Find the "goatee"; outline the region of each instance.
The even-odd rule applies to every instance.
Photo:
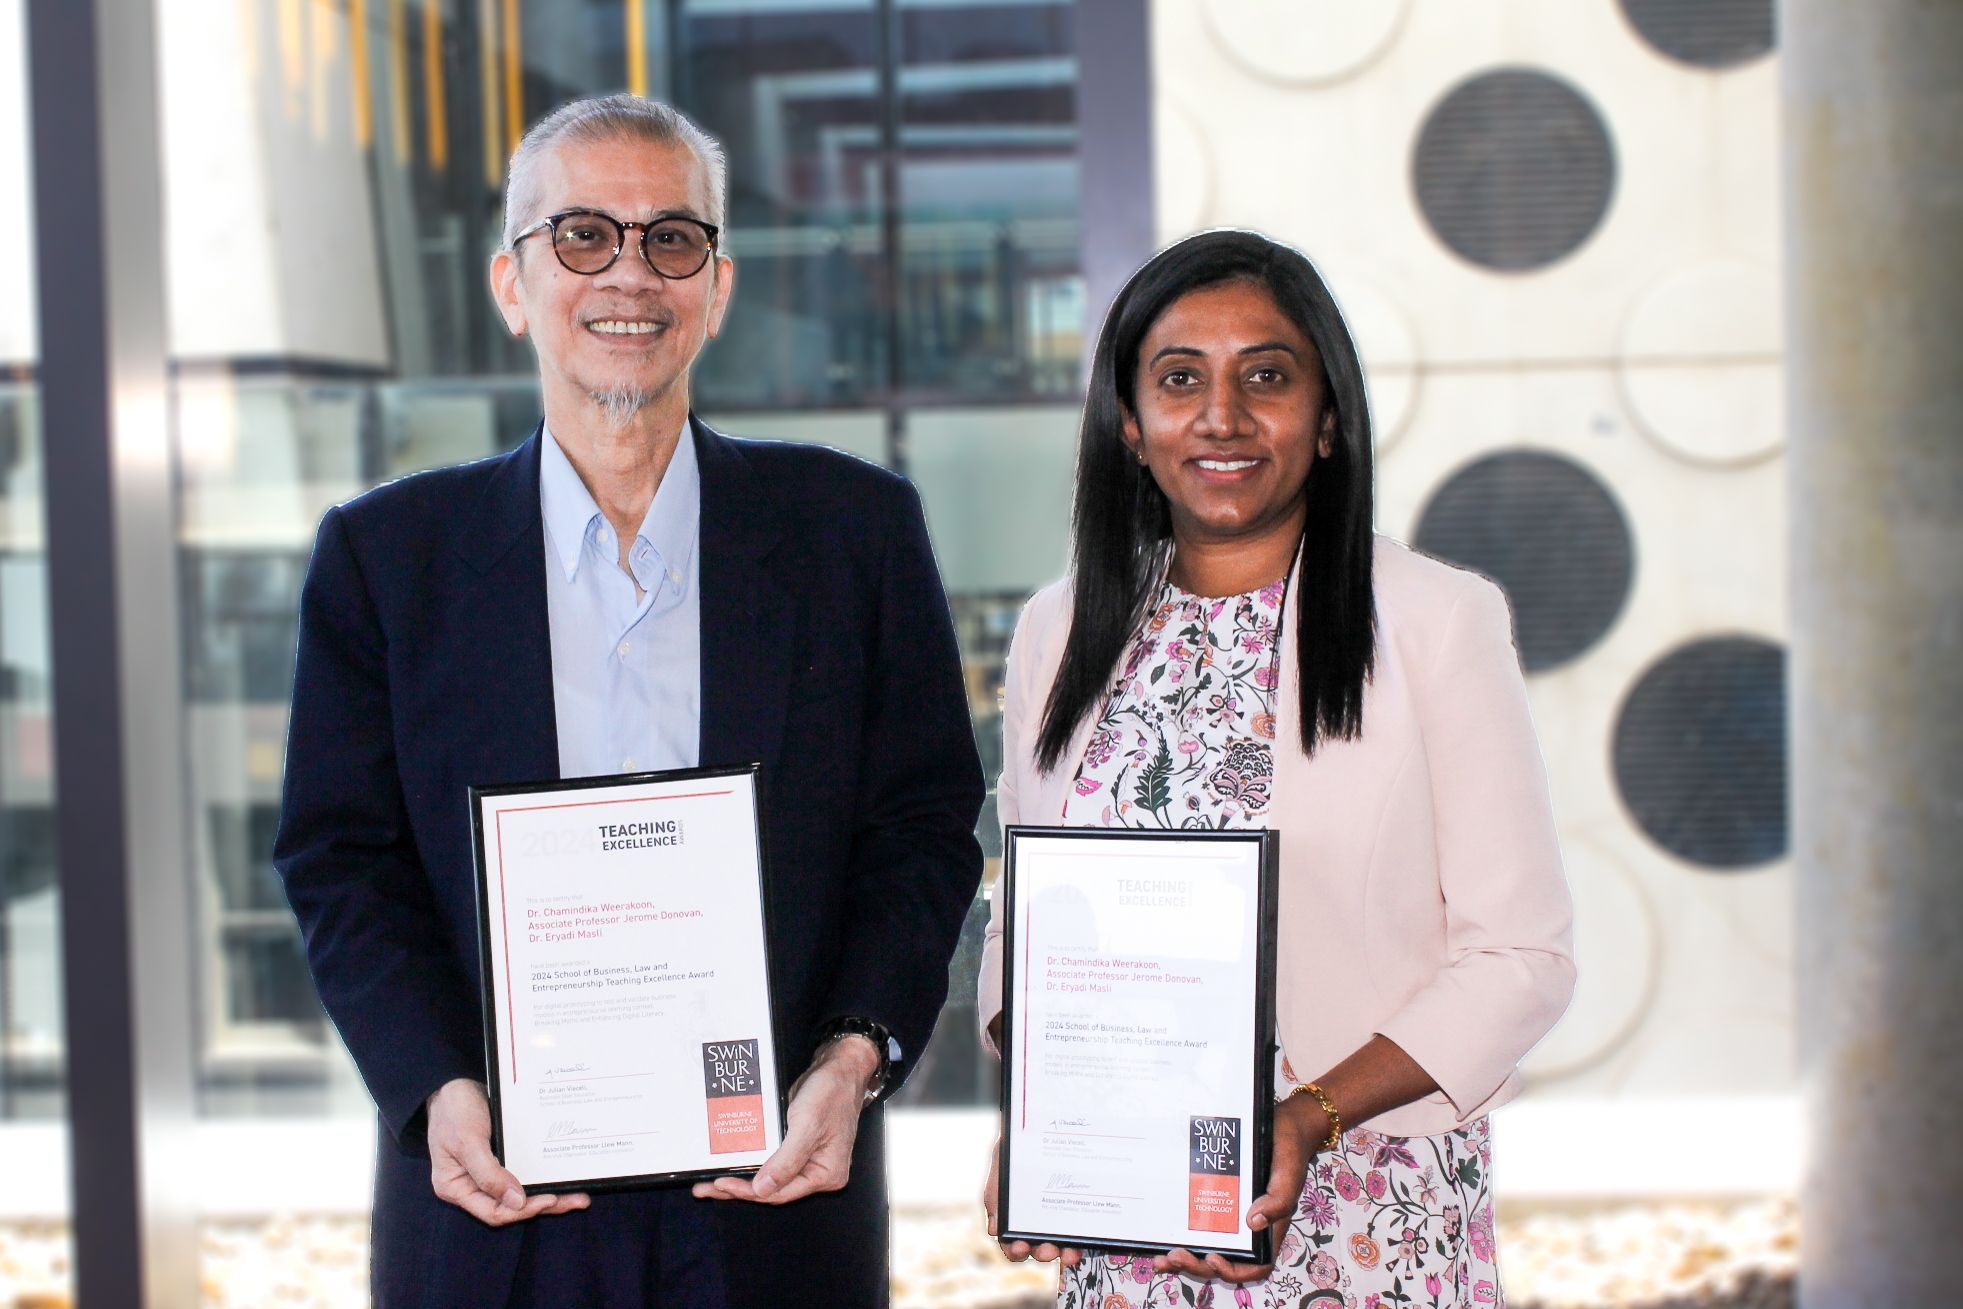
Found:
[[[653,404],[656,398],[652,392],[637,386],[624,384],[590,392],[589,397],[601,410],[604,421],[611,427],[617,429],[625,428],[641,410]]]

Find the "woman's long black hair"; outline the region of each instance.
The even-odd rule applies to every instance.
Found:
[[[1173,542],[1168,499],[1123,441],[1123,415],[1134,411],[1138,355],[1147,332],[1176,299],[1195,289],[1241,280],[1262,286],[1318,350],[1323,372],[1325,405],[1334,411],[1333,453],[1314,460],[1305,487],[1307,506],[1294,617],[1298,655],[1302,749],[1312,755],[1325,735],[1352,739],[1360,733],[1364,687],[1374,664],[1375,637],[1372,581],[1373,483],[1370,423],[1358,353],[1334,299],[1310,261],[1298,251],[1253,232],[1221,229],[1186,238],[1154,256],[1133,275],[1110,307],[1098,339],[1080,433],[1073,518],[1074,611],[1061,665],[1043,716],[1035,756],[1044,773],[1056,768],[1076,728],[1097,706],[1168,562]]]

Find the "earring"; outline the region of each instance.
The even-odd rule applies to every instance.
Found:
[[[1141,446],[1134,451],[1137,461],[1140,466],[1146,465],[1147,459],[1145,454]]]

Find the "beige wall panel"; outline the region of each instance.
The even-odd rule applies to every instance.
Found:
[[[1411,540],[1424,505],[1461,468],[1509,448],[1554,452],[1588,469],[1620,505],[1633,539],[1634,575],[1621,615],[1592,649],[1528,680],[1577,903],[1582,980],[1571,1016],[1527,1063],[1539,1095],[1589,1098],[1782,1094],[1794,1089],[1793,886],[1789,860],[1732,873],[1697,868],[1658,846],[1628,815],[1612,770],[1616,723],[1625,698],[1647,668],[1683,643],[1712,636],[1751,635],[1783,645],[1788,634],[1777,202],[1776,57],[1715,73],[1666,59],[1627,26],[1617,3],[1517,0],[1503,6],[1412,0],[1366,17],[1351,6],[1281,0],[1238,0],[1227,18],[1219,4],[1158,0],[1154,8],[1156,219],[1164,241],[1210,226],[1252,226],[1300,246],[1317,261],[1345,306],[1369,370],[1379,433],[1379,528]],[[1532,68],[1560,78],[1595,106],[1613,143],[1617,178],[1604,221],[1574,252],[1536,271],[1495,273],[1458,256],[1431,232],[1412,191],[1412,151],[1429,109],[1468,77],[1502,68]]]
[[[1624,25],[1618,6],[1557,0],[1516,0],[1504,6],[1413,0],[1388,46],[1359,72],[1337,81],[1294,86],[1254,75],[1218,39],[1199,4],[1160,0],[1153,9],[1157,121],[1183,120],[1156,132],[1160,233],[1164,241],[1208,225],[1253,226],[1303,247],[1337,279],[1349,273],[1373,281],[1423,326],[1428,357],[1436,362],[1598,359],[1612,356],[1626,311],[1664,275],[1703,258],[1744,257],[1777,267],[1774,59],[1719,74],[1678,65],[1655,52]],[[1502,67],[1529,67],[1560,77],[1594,103],[1615,143],[1616,191],[1601,226],[1576,252],[1539,274],[1497,273],[1467,262],[1436,239],[1416,206],[1411,185],[1411,151],[1431,106],[1467,77]],[[1283,29],[1313,24],[1325,6],[1284,0],[1241,0]]]

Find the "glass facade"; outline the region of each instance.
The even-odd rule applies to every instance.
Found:
[[[1033,456],[1067,488],[1084,313],[1078,246],[1072,3],[953,4],[926,0],[371,0],[340,5],[162,0],[160,29],[174,424],[178,462],[185,697],[194,799],[188,853],[201,915],[204,1111],[216,1116],[311,1114],[361,1100],[311,986],[268,855],[277,814],[297,596],[323,509],[389,477],[507,450],[531,433],[539,403],[529,348],[507,337],[485,290],[485,264],[500,235],[503,163],[521,128],[567,98],[630,87],[672,100],[723,141],[730,161],[728,244],[739,270],[729,326],[696,368],[696,407],[730,433],[819,441],[911,473],[921,488],[965,643],[978,739],[996,753],[996,695],[1007,628],[1028,590],[1062,570],[1067,498],[1032,508],[1017,492]],[[990,1090],[970,1036],[979,907],[953,977],[953,1005],[906,1103],[982,1104]],[[1011,557],[987,543],[1005,513],[1017,515]],[[981,826],[995,846],[992,806]]]
[[[12,103],[0,104],[0,194],[18,197],[15,213],[25,214],[29,230],[0,249],[0,1120],[53,1121],[63,1110],[58,870],[55,850],[51,670],[44,534],[36,306],[22,18],[18,7],[0,4],[0,82]]]
[[[47,626],[46,562],[41,536],[40,424],[31,369],[24,368],[0,385],[0,798],[0,975],[0,1119],[44,1120],[59,1117],[62,1110],[59,908],[59,884],[54,832],[50,655]]]

